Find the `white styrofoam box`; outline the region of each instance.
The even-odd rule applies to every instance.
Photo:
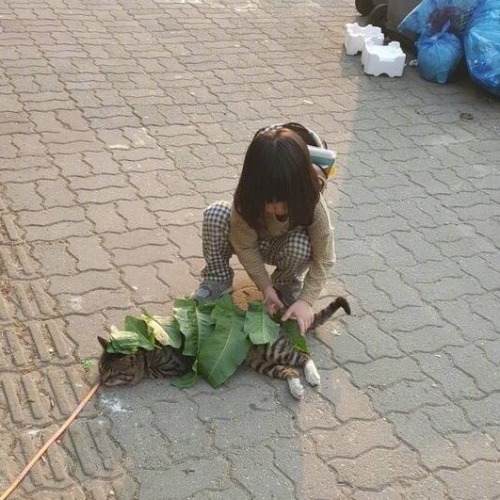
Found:
[[[380,27],[377,27],[370,24],[364,27],[359,26],[358,23],[346,23],[346,34],[344,44],[347,55],[354,55],[362,51],[367,40],[372,40],[375,45],[383,45],[384,41],[384,35]]]
[[[378,76],[382,74],[386,74],[391,77],[402,76],[406,60],[406,56],[400,47],[400,43],[395,41],[391,42],[386,46],[379,46],[368,40],[365,44],[362,55],[361,61],[364,67],[364,72],[369,75]]]

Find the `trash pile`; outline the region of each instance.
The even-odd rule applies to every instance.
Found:
[[[419,73],[424,79],[442,84],[452,81],[459,68],[466,66],[471,79],[492,94],[500,97],[500,0],[423,0],[408,13],[404,12],[394,25],[393,32],[397,29],[398,34],[414,42],[414,46],[417,56],[416,63]],[[391,77],[402,76],[406,57],[397,41],[384,46],[385,34],[380,27],[369,25],[362,27],[355,23],[346,25],[346,34],[344,44],[347,54],[352,55],[362,52],[361,62],[366,74],[373,75],[387,74]],[[390,1],[385,6],[389,13],[399,5]]]
[[[461,62],[465,60],[470,77],[478,84],[494,95],[500,96],[500,0],[424,0],[404,18],[398,27],[401,33],[410,33],[418,36],[416,44],[418,68],[421,76],[427,80],[445,84]]]

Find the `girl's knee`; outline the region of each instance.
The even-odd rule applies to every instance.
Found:
[[[308,235],[304,232],[292,232],[287,240],[286,249],[286,253],[290,262],[294,262],[299,265],[305,263],[309,261],[311,257],[311,246],[310,241]]]
[[[224,201],[218,201],[208,206],[203,212],[203,224],[206,225],[207,224],[213,226],[213,225],[224,226],[229,224],[230,215],[231,211],[231,206],[228,202]]]

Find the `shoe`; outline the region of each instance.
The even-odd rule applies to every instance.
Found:
[[[211,281],[203,281],[195,292],[191,295],[191,299],[201,302],[215,301],[216,300],[225,294],[232,292],[232,281],[219,282]]]
[[[299,297],[302,290],[302,282],[297,280],[293,282],[277,285],[273,285],[280,299],[286,307],[290,307]]]

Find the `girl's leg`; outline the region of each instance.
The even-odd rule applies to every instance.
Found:
[[[280,291],[283,299],[287,306],[294,302],[298,297],[302,288],[302,282],[303,276],[309,265],[311,254],[311,247],[309,238],[307,232],[304,228],[297,228],[282,236],[268,241],[261,241],[259,244],[265,263],[273,265],[277,267],[271,276],[272,282],[276,289]]]
[[[214,203],[205,209],[203,213],[202,238],[203,248],[203,254],[206,264],[201,273],[203,280],[200,286],[193,294],[191,298],[202,300],[214,300],[227,292],[231,291],[234,272],[229,264],[229,260],[234,252],[229,241],[229,223],[231,207],[230,203],[225,201],[220,201]]]

